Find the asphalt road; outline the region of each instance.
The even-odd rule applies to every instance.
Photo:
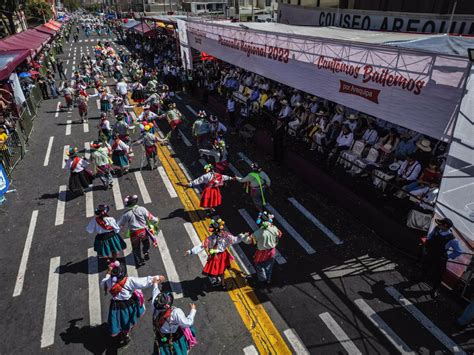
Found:
[[[71,200],[59,193],[61,186],[67,185],[68,172],[62,169],[64,146],[69,145],[84,149],[85,143],[96,139],[99,111],[92,97],[87,127],[80,123],[76,108],[72,113],[56,111],[60,100],[46,100],[39,110],[27,154],[14,173],[12,186],[18,193],[7,195],[7,203],[0,208],[3,245],[0,252],[3,267],[0,272],[4,285],[0,291],[1,328],[0,354],[53,354],[116,353],[105,334],[109,299],[100,291],[98,281],[105,275],[105,265],[97,260],[93,251],[93,237],[84,232],[92,206],[102,203],[110,204],[112,216],[119,217],[122,211],[115,200],[130,194],[138,194],[143,205],[160,218],[163,234],[159,250],[152,250],[152,259],[138,271],[127,257],[129,273],[141,276],[163,274],[174,281],[173,285],[165,284],[164,289],[183,290],[175,304],[187,310],[189,301],[197,304],[196,326],[199,344],[191,351],[196,354],[254,354],[263,351],[257,338],[270,329],[277,329],[284,341],[276,349],[288,349],[297,354],[343,353],[386,354],[401,352],[429,353],[470,352],[474,349],[472,331],[456,332],[452,322],[463,308],[445,294],[435,301],[428,296],[429,287],[411,281],[416,271],[413,261],[404,257],[382,242],[384,236],[376,236],[341,207],[333,205],[330,200],[310,191],[294,177],[272,165],[270,158],[261,154],[253,146],[243,146],[229,136],[231,175],[249,173],[248,161],[258,160],[273,180],[272,192],[269,198],[272,209],[277,212],[277,225],[286,233],[278,248],[283,258],[275,266],[273,283],[268,287],[255,290],[242,286],[245,294],[241,300],[235,298],[235,292],[204,292],[205,280],[200,273],[202,266],[199,257],[183,257],[184,251],[193,245],[190,235],[195,221],[183,204],[181,190],[175,185],[166,160],[159,171],[140,170],[139,147],[131,166],[132,172],[118,180],[119,191],[104,191],[97,186],[84,196]],[[234,183],[223,188],[224,203],[219,212],[231,232],[238,233],[253,229],[243,217],[247,214],[254,220],[256,212],[241,187]],[[172,140],[170,159],[177,159],[188,175],[194,178],[202,174],[202,166],[188,124],[181,129],[187,140]],[[132,333],[132,343],[118,354],[151,353],[153,344],[150,306]],[[81,36],[80,43],[65,46],[64,57],[68,78],[79,64],[81,52],[93,54],[94,37],[88,40]],[[251,309],[261,305],[272,321],[272,325],[253,328],[246,323],[242,303],[252,299]],[[180,92],[175,101],[188,119],[194,119],[192,112],[201,109],[196,100]],[[238,259],[242,271],[241,259],[252,260],[252,248],[241,244],[242,253]],[[169,129],[164,121],[160,128],[165,134]],[[151,290],[145,290],[145,299],[150,298]],[[174,187],[165,186],[168,178]],[[114,81],[108,80],[113,93]],[[47,152],[52,137],[49,159]]]

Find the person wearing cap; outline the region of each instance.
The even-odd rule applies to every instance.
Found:
[[[94,249],[97,253],[98,257],[106,258],[109,263],[109,259],[115,261],[117,257],[117,253],[124,251],[126,249],[126,245],[119,233],[120,229],[115,219],[108,214],[110,209],[108,205],[100,204],[95,210],[95,218],[90,221],[85,230],[90,234],[96,234],[94,244]]]
[[[225,181],[233,180],[237,179],[232,177],[215,172],[215,168],[212,164],[208,164],[204,166],[205,174],[192,181],[187,184],[180,183],[181,186],[188,188],[192,188],[201,185],[206,184],[201,194],[200,207],[202,208],[209,209],[212,214],[215,210],[215,208],[221,205],[222,201],[222,196],[220,190],[221,186],[223,186]]]
[[[458,240],[454,237],[452,230],[453,224],[451,220],[447,218],[435,219],[436,226],[434,228],[427,236],[426,240],[421,240],[424,244],[424,254],[422,264],[421,278],[426,279],[432,282],[431,296],[434,298],[438,296],[444,272],[445,272],[448,260],[453,260],[462,254],[462,250]]]
[[[111,172],[112,168],[110,164],[110,156],[111,150],[110,146],[106,143],[102,143],[99,141],[95,141],[90,144],[91,150],[91,162],[94,163],[95,169],[95,176],[99,178],[101,181],[105,190],[113,186],[113,180]]]
[[[207,118],[207,115],[205,111],[202,110],[197,113],[197,118],[193,124],[192,129],[192,134],[195,139],[196,139],[196,143],[199,148],[202,144],[211,131],[211,126],[209,122],[206,118]]]
[[[242,178],[237,177],[237,181],[245,185],[246,193],[249,193],[252,199],[254,205],[260,213],[262,212],[266,203],[264,192],[267,189],[271,186],[271,181],[268,176],[257,163],[252,163],[251,167],[252,171],[246,176]]]
[[[417,160],[424,166],[426,166],[433,156],[432,153],[431,142],[430,140],[425,138],[420,138],[416,143],[416,148],[415,155]]]
[[[195,336],[196,332],[193,326],[196,313],[196,307],[194,303],[189,303],[190,311],[187,317],[182,309],[173,306],[174,298],[172,293],[161,293],[159,286],[159,280],[155,280],[153,284],[152,298],[151,303],[154,309],[153,316],[153,328],[155,336],[154,347],[154,354],[167,355],[187,355],[189,352],[197,343]]]
[[[265,211],[259,213],[256,223],[259,228],[250,234],[246,233],[242,241],[247,244],[251,244],[256,246],[256,251],[253,259],[257,273],[257,280],[260,282],[270,283],[276,252],[276,247],[283,234],[273,223],[274,216]]]
[[[405,159],[407,155],[414,153],[416,150],[416,146],[412,139],[411,140],[411,135],[407,132],[402,132],[400,135],[400,140],[398,144],[395,149],[394,153],[395,159],[399,160],[403,160]]]
[[[227,131],[227,127],[218,119],[218,117],[214,115],[210,115],[209,119],[210,125],[211,140],[216,139],[220,136],[224,135]]]
[[[160,275],[141,277],[136,277],[128,276],[125,267],[118,261],[114,261],[109,264],[105,278],[101,280],[101,286],[104,290],[105,294],[110,293],[111,298],[108,316],[108,326],[110,335],[120,343],[117,345],[127,345],[130,341],[130,330],[137,324],[138,320],[145,312],[144,299],[142,289],[150,287],[155,283],[161,283],[165,280],[164,276]]]
[[[88,187],[92,182],[92,176],[85,170],[90,164],[84,159],[77,154],[77,147],[70,147],[67,155],[68,157],[66,161],[65,168],[70,171],[69,184],[68,183],[69,189],[73,195],[84,195],[84,189]]]
[[[130,233],[130,236],[135,263],[138,267],[144,265],[146,261],[150,259],[149,251],[150,247],[150,238],[156,248],[157,246],[157,242],[156,235],[158,227],[159,219],[153,215],[144,207],[138,205],[138,198],[137,194],[132,196],[128,196],[124,199],[124,203],[128,210],[118,219],[117,224],[121,227],[127,227]]]
[[[234,236],[229,232],[225,230],[225,222],[221,219],[211,219],[208,230],[211,234],[200,244],[185,252],[185,256],[191,255],[195,255],[203,251],[205,251],[208,256],[207,261],[202,271],[202,274],[208,277],[213,287],[220,286],[225,290],[226,290],[224,273],[228,269],[233,258],[228,250],[229,247],[242,241],[243,235]]]

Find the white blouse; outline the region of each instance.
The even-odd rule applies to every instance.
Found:
[[[153,278],[159,276],[148,276],[146,277],[127,277],[127,281],[125,282],[124,286],[121,290],[113,299],[123,301],[130,299],[132,297],[134,290],[146,288],[152,285]],[[107,274],[101,282],[101,287],[106,287],[108,292],[113,286],[111,274]]]
[[[112,230],[108,230],[104,229],[97,223],[95,218],[93,218],[89,223],[87,227],[86,226],[86,231],[90,234],[101,234],[111,232]],[[113,232],[118,233],[120,230],[120,228],[113,217],[105,217],[104,220],[106,225],[113,227]]]
[[[170,316],[168,321],[165,321],[160,330],[162,334],[163,333],[170,334],[175,333],[178,329],[178,327],[187,328],[193,326],[194,320],[196,313],[196,309],[192,309],[187,317],[180,308],[174,308]],[[152,300],[151,302],[153,306],[156,297],[160,294],[160,290],[157,283],[153,286],[152,296]],[[158,315],[158,313],[155,309],[153,317],[155,319]]]

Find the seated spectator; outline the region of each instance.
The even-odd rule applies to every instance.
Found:
[[[317,97],[316,96],[312,96],[310,99],[310,103],[309,105],[311,113],[317,114],[315,113],[319,111],[319,101]]]
[[[394,152],[395,159],[398,160],[404,160],[406,156],[415,152],[416,148],[415,144],[414,143],[411,139],[411,135],[407,132],[403,132],[400,136],[400,140]]]
[[[351,131],[348,125],[344,124],[343,123],[342,128],[342,129],[335,142],[335,146],[332,149],[329,155],[328,159],[329,163],[336,159],[341,151],[345,150],[350,149],[354,139],[353,133]]]
[[[293,92],[293,94],[290,99],[290,103],[291,107],[296,107],[297,104],[301,104],[302,100],[302,96],[299,90],[295,89]]]
[[[427,166],[423,171],[419,179],[403,187],[403,190],[407,192],[411,192],[422,189],[427,188],[430,186],[438,186],[441,179],[442,175],[437,162],[435,159],[432,159]]]
[[[388,162],[399,143],[399,136],[397,131],[395,128],[391,128],[386,136],[382,137],[379,141],[374,147],[379,149],[381,155],[380,162],[383,163]]]
[[[421,164],[416,160],[414,154],[409,154],[411,155],[407,155],[406,160],[402,162],[397,172],[397,174],[390,189],[388,190],[387,194],[392,194],[404,186],[412,182],[416,181],[421,171]]]
[[[367,127],[364,132],[361,138],[361,139],[366,145],[367,146],[373,146],[378,140],[378,133],[374,126],[374,122],[372,119],[368,119],[367,122]]]
[[[431,145],[431,141],[429,139],[421,138],[416,143],[416,148],[415,155],[417,159],[421,164],[426,165],[429,163],[432,157],[431,151],[432,151]]]
[[[345,121],[341,122],[344,124],[342,125],[347,125],[351,131],[352,132],[354,132],[357,127],[359,123],[359,119],[355,114],[351,114],[347,116]]]
[[[292,110],[287,100],[285,99],[281,101],[281,105],[282,105],[281,109],[278,115],[278,119],[280,120],[287,121],[292,117]]]
[[[275,106],[277,99],[277,95],[273,94],[265,101],[264,106],[264,108],[269,112],[274,112],[275,110]]]

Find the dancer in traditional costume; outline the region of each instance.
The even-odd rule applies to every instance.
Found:
[[[181,184],[181,186],[188,187],[195,187],[200,185],[205,184],[205,186],[201,194],[200,207],[210,209],[210,212],[213,213],[216,207],[220,206],[222,202],[222,198],[220,188],[224,183],[225,181],[232,180],[236,178],[225,175],[219,173],[214,171],[214,166],[208,163],[204,168],[205,174],[187,184]]]
[[[128,123],[124,121],[124,117],[123,115],[120,115],[116,116],[117,121],[113,127],[113,133],[117,135],[120,139],[126,143],[130,142],[130,137],[129,130],[133,128],[133,127],[128,124]]]
[[[96,234],[94,245],[94,249],[97,253],[99,257],[106,258],[108,263],[110,260],[115,261],[117,257],[117,253],[124,251],[126,249],[126,245],[119,233],[120,229],[115,219],[108,215],[109,210],[109,206],[101,204],[95,210],[95,218],[90,221],[86,229],[89,234]]]
[[[187,355],[191,349],[197,344],[195,337],[195,330],[193,326],[196,313],[196,307],[192,302],[190,305],[190,311],[188,316],[185,315],[182,309],[173,306],[174,299],[172,293],[161,293],[158,283],[154,281],[152,295],[152,303],[154,307],[153,320],[153,328],[155,336],[154,347],[154,354],[167,355]]]
[[[118,221],[119,226],[122,227],[127,226],[130,232],[131,243],[134,257],[137,267],[145,265],[145,261],[150,259],[149,251],[150,247],[150,238],[152,241],[154,246],[157,247],[157,242],[156,235],[158,231],[158,225],[159,219],[151,214],[146,208],[138,205],[138,198],[137,194],[132,196],[127,196],[124,200],[127,211],[122,215]],[[140,248],[142,245],[143,257],[142,256]]]
[[[271,186],[271,181],[267,174],[261,169],[257,163],[252,163],[251,167],[252,171],[246,176],[242,178],[237,177],[237,181],[245,184],[246,193],[249,193],[255,206],[259,212],[263,212],[264,208],[266,204],[265,193],[264,195],[265,190]]]
[[[78,95],[76,99],[76,102],[81,120],[82,123],[87,122],[88,122],[88,95],[85,90],[80,90]]]
[[[90,144],[91,150],[91,162],[94,163],[95,169],[95,176],[99,178],[101,181],[105,190],[113,186],[113,180],[111,172],[113,170],[110,164],[110,160],[111,148],[107,143],[102,143],[99,141],[95,141]]]
[[[86,172],[86,168],[90,165],[86,160],[79,156],[77,152],[79,150],[75,147],[71,147],[67,153],[68,157],[66,161],[65,168],[70,171],[69,185],[69,190],[75,195],[84,195],[84,189],[88,187],[92,182],[92,178],[88,172]]]
[[[222,136],[227,132],[227,128],[223,123],[218,120],[217,116],[211,115],[210,115],[209,119],[211,127],[211,139],[216,139],[220,136]]]
[[[201,110],[197,113],[197,118],[193,124],[192,129],[192,134],[194,137],[196,141],[197,146],[200,147],[202,146],[211,131],[211,128],[210,124],[207,119],[207,115],[206,112]]]
[[[170,108],[166,114],[167,120],[173,132],[182,122],[182,116],[181,111],[177,110],[176,105],[175,103],[171,103],[169,106]]]
[[[131,97],[135,102],[140,103],[138,104],[145,102],[144,87],[140,82],[135,82],[132,86],[132,93]]]
[[[220,138],[214,140],[211,150],[205,149],[199,149],[199,154],[202,155],[212,156],[215,161],[216,172],[223,174],[227,168],[229,163],[228,164],[227,157],[228,155],[224,139]]]
[[[260,228],[256,230],[250,235],[246,234],[243,239],[244,243],[255,245],[257,249],[253,259],[257,273],[257,278],[259,282],[270,283],[276,252],[276,247],[279,241],[282,236],[282,232],[273,224],[273,220],[274,216],[265,211],[259,213],[256,223]]]
[[[104,113],[108,114],[112,109],[112,103],[114,99],[114,96],[108,93],[105,89],[101,89],[99,97],[100,103],[100,109],[102,113]]]
[[[108,318],[108,323],[109,331],[112,337],[120,336],[119,340],[121,344],[127,344],[131,341],[129,333],[138,320],[145,313],[144,298],[141,289],[149,287],[155,282],[162,283],[166,278],[160,275],[143,277],[128,277],[125,269],[118,260],[110,263],[105,278],[100,282],[106,294],[110,293],[112,297],[110,304]]]
[[[149,123],[145,124],[143,133],[140,137],[134,144],[143,144],[145,151],[146,158],[147,162],[147,166],[150,170],[154,170],[157,163],[157,150],[156,143],[165,143],[167,140],[167,138],[162,139],[154,135],[151,131],[152,127]]]
[[[205,250],[208,256],[207,261],[203,269],[202,273],[208,277],[213,287],[220,286],[226,290],[224,273],[226,269],[228,269],[233,258],[228,249],[231,245],[236,244],[241,242],[244,235],[235,236],[228,232],[224,229],[225,223],[222,219],[212,220],[211,221],[208,229],[211,234],[203,242],[203,243],[185,252],[185,256],[190,255],[194,255]]]
[[[146,121],[149,122],[154,122],[157,117],[158,119],[158,115],[150,110],[150,106],[146,105],[148,106],[144,106],[143,109],[142,113],[137,117],[137,121],[140,122]]]
[[[114,165],[116,169],[120,171],[120,174],[124,174],[128,173],[129,165],[129,146],[120,139],[119,135],[115,135],[111,148],[112,148],[112,160]]]
[[[107,142],[109,142],[112,138],[112,131],[111,126],[106,113],[102,112],[100,115],[100,122],[98,127],[99,129],[99,135],[98,133],[99,138]]]
[[[62,91],[63,94],[65,99],[67,109],[70,111],[72,109],[73,105],[74,93],[74,89],[70,87],[68,82],[67,81],[64,83],[64,87]]]

